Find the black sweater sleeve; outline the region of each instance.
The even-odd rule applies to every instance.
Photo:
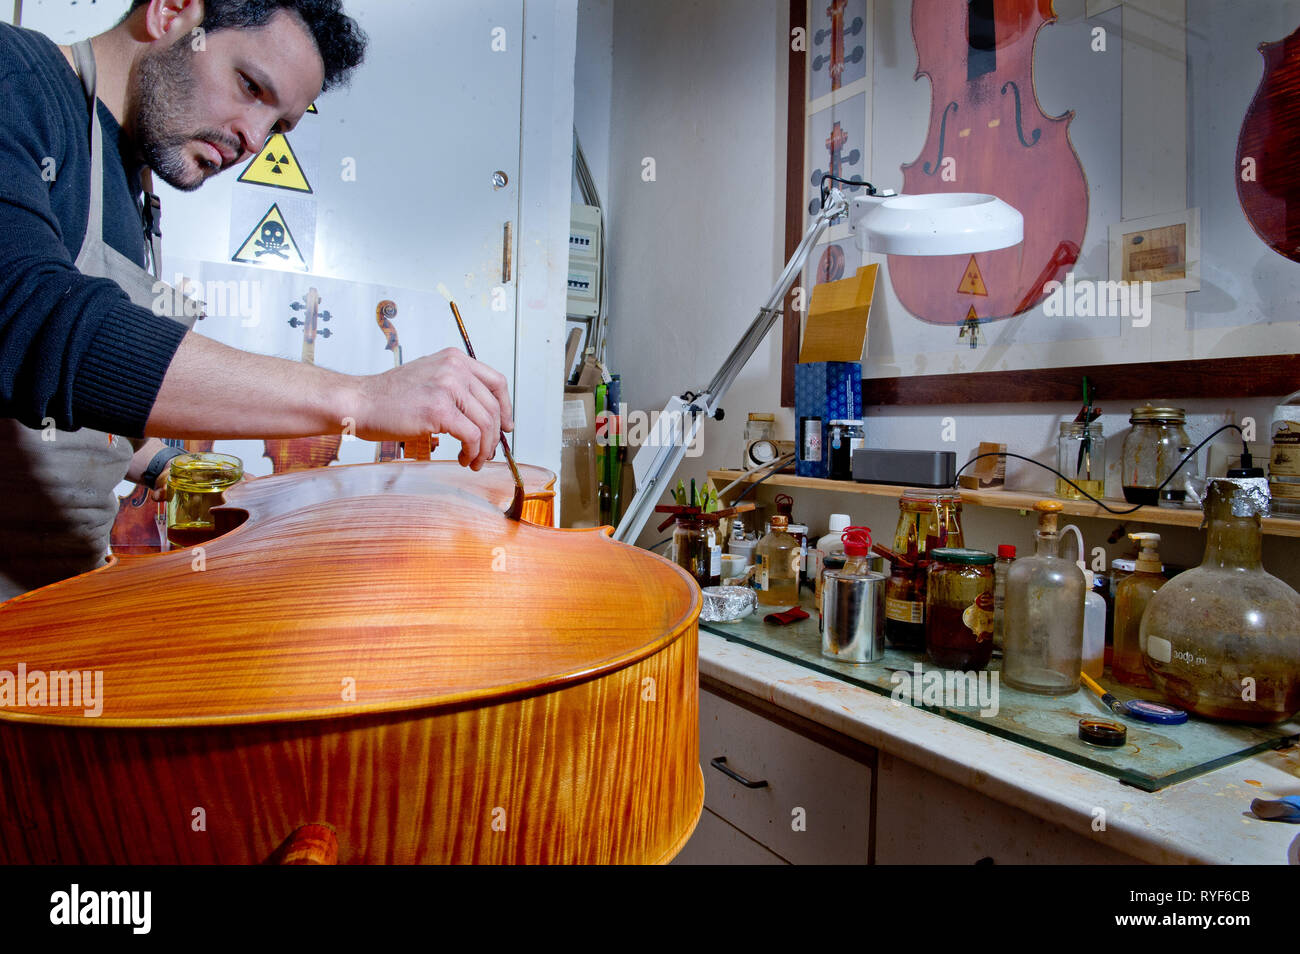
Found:
[[[40,427],[47,418],[66,431],[86,426],[128,436],[141,436],[163,378],[186,330],[179,323],[133,304],[113,281],[80,274],[65,246],[60,223],[50,204],[51,177],[60,174],[68,150],[77,147],[77,137],[70,137],[46,85],[31,73],[12,71],[0,76],[0,416],[13,417],[29,427]]]

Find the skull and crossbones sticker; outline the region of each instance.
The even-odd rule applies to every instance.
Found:
[[[304,269],[308,267],[289,227],[277,204],[273,204],[238,248],[232,257],[232,261],[250,264],[282,263]]]

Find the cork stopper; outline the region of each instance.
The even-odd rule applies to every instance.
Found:
[[[1034,504],[1034,510],[1039,513],[1039,531],[1053,533],[1057,532],[1059,514],[1063,511],[1063,503],[1053,500],[1041,500]]]

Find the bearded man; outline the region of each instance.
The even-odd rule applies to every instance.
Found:
[[[39,33],[0,24],[0,600],[102,565],[117,504],[113,489],[125,477],[159,488],[172,451],[155,439],[296,437],[339,432],[350,417],[360,439],[397,441],[445,432],[461,442],[460,464],[477,470],[493,456],[499,432],[514,427],[504,376],[451,348],[376,376],[353,376],[233,349],[187,331],[193,317],[155,313],[158,303],[182,298],[157,293],[158,202],[150,190],[150,170],[178,190],[196,190],[208,179],[256,155],[272,133],[290,131],[322,92],[342,82],[363,59],[366,38],[335,0],[136,0],[123,20],[109,31],[70,47],[60,47]]]

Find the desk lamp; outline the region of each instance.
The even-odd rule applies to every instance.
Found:
[[[1018,211],[990,194],[947,193],[910,196],[878,191],[863,182],[869,194],[856,196],[850,202],[837,187],[825,191],[822,207],[774,285],[768,299],[708,385],[701,391],[687,391],[670,399],[632,463],[637,489],[614,533],[614,539],[634,544],[706,417],[723,418],[720,402],[745,364],[782,314],[782,303],[824,231],[836,219],[847,213],[857,247],[864,252],[899,255],[946,255],[987,251],[1015,245],[1023,241],[1023,217]]]

